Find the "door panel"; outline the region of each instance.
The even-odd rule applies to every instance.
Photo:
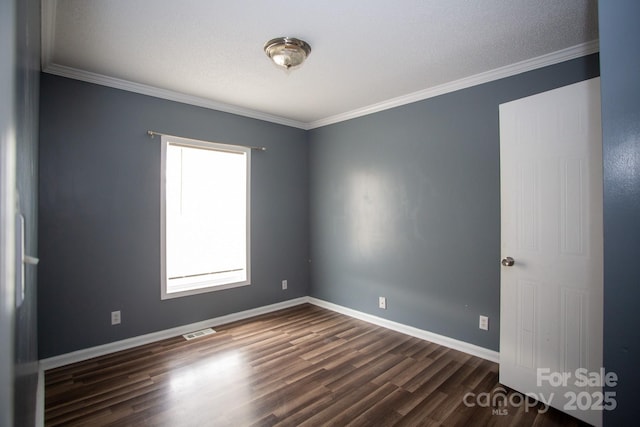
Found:
[[[575,373],[577,368],[584,368],[591,372],[599,372],[602,362],[603,253],[602,212],[602,149],[600,119],[599,79],[594,79],[500,105],[501,159],[501,222],[502,256],[515,258],[514,266],[501,266],[500,382],[521,392],[533,393],[553,406],[595,425],[601,425],[601,412],[592,410],[571,410],[566,406],[571,393],[587,392],[595,400],[602,387],[578,387]],[[571,374],[560,386],[538,377],[539,367],[550,373]]]

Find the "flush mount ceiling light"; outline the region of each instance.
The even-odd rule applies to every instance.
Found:
[[[264,51],[275,64],[288,70],[300,66],[309,55],[311,51],[310,45],[304,41],[295,38],[285,37],[280,37],[267,41],[264,46]]]

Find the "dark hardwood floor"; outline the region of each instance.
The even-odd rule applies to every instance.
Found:
[[[215,328],[218,333],[190,341],[177,337],[45,372],[45,425],[50,426],[66,425],[171,426],[437,426],[579,426],[579,421],[553,409],[543,413],[520,404],[519,396],[499,385],[497,364],[451,349],[386,329],[311,305],[300,305],[292,308]],[[505,394],[514,404],[490,406],[480,396],[496,396]]]

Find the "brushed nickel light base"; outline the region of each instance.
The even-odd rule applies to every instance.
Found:
[[[306,42],[297,38],[287,37],[280,37],[267,41],[264,46],[264,51],[275,64],[288,70],[292,68],[299,67],[311,53],[311,46]]]

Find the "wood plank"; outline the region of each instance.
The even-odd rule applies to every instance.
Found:
[[[465,393],[490,393],[499,387],[497,364],[308,304],[216,327],[217,333],[190,341],[176,337],[52,370],[45,372],[45,426],[65,425],[224,426],[300,426],[335,425],[368,426],[467,425],[582,426],[580,422],[553,409],[539,414],[537,409],[509,408],[508,414],[496,415],[491,408],[463,404]]]

